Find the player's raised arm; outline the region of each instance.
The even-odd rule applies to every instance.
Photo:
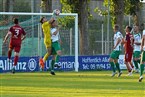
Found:
[[[56,20],[52,17],[48,22],[51,24]]]
[[[55,36],[59,31],[62,26],[60,25],[58,25],[57,30],[58,30],[55,34],[54,32]]]

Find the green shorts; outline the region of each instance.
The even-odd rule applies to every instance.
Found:
[[[144,50],[141,54],[141,62],[145,62],[145,52]]]
[[[139,51],[134,51],[133,54],[133,58],[140,58],[141,52]]]
[[[117,51],[113,50],[110,55],[110,58],[115,59],[119,59],[119,56],[121,52],[119,51]]]
[[[52,42],[52,55],[56,55],[58,50],[61,50],[60,44],[57,40],[56,42]]]

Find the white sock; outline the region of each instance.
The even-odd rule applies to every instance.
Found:
[[[53,72],[54,72],[54,70],[50,70]]]

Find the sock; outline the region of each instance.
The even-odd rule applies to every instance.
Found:
[[[140,60],[136,60],[138,61],[136,62],[140,64]]]
[[[16,66],[18,61],[18,58],[20,57],[16,56],[14,58],[14,66]]]
[[[50,55],[51,54],[46,53],[44,57],[43,58],[44,62],[47,60]]]
[[[15,65],[14,66],[13,64],[12,69],[15,69]]]
[[[140,67],[140,76],[142,76],[144,71],[144,64],[141,64]]]
[[[60,56],[58,55],[56,55],[55,60],[57,64],[59,61]]]
[[[118,62],[115,64],[117,69],[118,69],[118,72],[122,71],[121,70]]]
[[[138,61],[134,61],[135,68],[138,69]]]
[[[10,51],[8,51],[8,59],[11,59],[11,56],[12,52]]]
[[[54,66],[55,60],[52,60],[51,63],[51,71],[54,71]]]
[[[134,66],[132,62],[130,62],[130,65],[133,70]]]
[[[114,62],[110,62],[112,70],[114,71],[112,72],[116,72]]]

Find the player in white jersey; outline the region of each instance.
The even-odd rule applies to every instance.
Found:
[[[118,59],[121,52],[121,42],[123,38],[123,36],[119,30],[119,28],[120,30],[119,25],[115,25],[114,28],[114,45],[113,50],[110,55],[109,62],[110,62],[113,73],[112,72],[112,77],[115,76],[116,72],[116,68],[117,68],[119,73],[118,76],[119,78],[121,76],[122,72],[120,68],[120,66],[118,62]]]
[[[133,61],[135,66],[136,72],[137,74],[139,71],[138,63],[139,64],[140,64],[140,60],[141,48],[141,34],[139,32],[139,28],[140,27],[136,26],[134,28],[134,36],[133,34],[134,38],[134,46],[133,57]]]
[[[143,33],[141,43],[141,52],[142,50],[141,56],[140,69],[140,73],[139,82],[141,82],[143,78],[144,67],[145,63],[145,30],[143,30]]]
[[[55,75],[54,70],[54,66],[58,67],[58,68],[62,66],[59,66],[58,62],[61,55],[60,39],[59,31],[60,27],[61,26],[58,26],[57,22],[55,19],[52,23],[51,33],[52,47],[52,54],[53,56],[51,64],[51,74],[54,75]]]

